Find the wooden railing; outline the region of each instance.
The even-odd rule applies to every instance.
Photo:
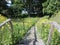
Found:
[[[10,30],[12,34],[11,33],[12,41],[12,45],[14,43],[13,40],[14,42],[13,37],[13,26],[11,20],[12,19],[7,19],[7,20],[0,24],[0,28],[3,28],[1,27],[7,24],[5,23],[9,23],[11,28],[11,30]]]
[[[52,37],[52,34],[54,30],[54,28],[57,28],[59,33],[60,31],[60,25],[58,23],[54,22],[47,22],[43,23],[44,25],[49,24],[51,24],[51,27],[49,32],[48,39],[46,45],[49,45],[51,41]]]

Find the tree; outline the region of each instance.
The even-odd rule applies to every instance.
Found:
[[[59,8],[60,4],[59,0],[48,0],[42,4],[43,6],[43,13],[46,14],[44,13],[49,14],[53,14],[58,11],[60,10],[60,6]]]
[[[23,2],[21,1],[23,0],[13,0],[13,3],[10,9],[11,9],[10,12],[12,11],[14,13],[10,13],[11,15],[11,17],[18,17],[19,16],[20,17],[21,16],[21,12],[24,6]]]
[[[7,5],[8,1],[4,0],[0,0],[0,13],[5,16],[9,17],[13,17],[20,16],[21,15],[21,11],[23,8],[23,4],[22,0],[14,0],[12,1],[12,5],[11,6]]]
[[[6,6],[7,2],[4,0],[0,0],[0,12],[1,14],[3,10],[7,9],[7,4]]]

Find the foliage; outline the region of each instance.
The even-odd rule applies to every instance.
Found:
[[[0,45],[7,45],[12,44],[12,38],[11,34],[12,34],[10,30],[10,25],[7,24],[5,25],[4,26],[0,28]],[[8,29],[7,30],[7,28],[8,28]]]
[[[7,3],[5,0],[0,0],[0,14],[4,15],[3,14],[6,16],[8,8]]]
[[[43,18],[42,19],[41,18],[37,24],[38,31],[37,32],[39,33],[39,37],[43,39],[46,45],[48,37],[48,36],[50,29],[51,25],[49,24],[44,24],[44,22],[52,22],[48,20],[49,19]],[[56,30],[58,29],[54,28],[54,33],[53,31],[52,38],[50,44],[51,45],[60,45],[60,34],[59,36],[60,33]]]
[[[21,16],[21,13],[24,6],[24,3],[22,2],[22,0],[19,0],[19,1],[18,0],[13,0],[13,3],[10,9],[12,10],[10,11],[11,13],[10,13],[11,14],[11,17],[18,17],[18,16]],[[11,11],[12,11],[12,12]]]
[[[8,8],[7,7],[6,3],[7,4],[8,3],[4,0],[0,0],[0,12],[1,14],[1,10]]]
[[[0,9],[0,14],[4,15],[5,16],[10,18],[11,17],[16,17],[21,15],[21,12],[24,6],[24,2],[23,4],[22,0],[17,1],[19,0],[14,0],[12,1],[12,5],[10,6],[11,7],[7,6],[7,2],[5,0],[1,0],[3,1],[0,1],[1,2]]]
[[[16,43],[19,41],[21,41],[29,30],[32,25],[36,23],[34,22],[36,22],[38,18],[26,18],[22,19],[18,19],[12,20],[13,26],[13,33],[11,31],[11,27],[10,27],[9,23],[5,23],[7,24],[3,26],[0,28],[1,29],[0,32],[0,45],[11,45],[12,43],[12,38],[13,40],[13,42]],[[12,35],[12,33],[13,34],[13,38]]]
[[[60,4],[59,0],[48,0],[42,4],[43,6],[43,13],[46,14],[44,13],[49,14],[53,14],[60,10],[60,6],[59,8]]]
[[[26,15],[21,15],[22,9],[25,8],[28,10],[31,8],[34,8],[32,7],[33,5],[34,3],[35,5],[36,0],[35,1],[35,2],[31,0],[26,0],[26,2],[24,2],[21,0],[13,0],[12,3],[12,4],[9,8],[6,4],[8,3],[4,0],[1,1],[1,0],[0,1],[1,5],[0,3],[0,13],[3,14],[5,15],[3,16],[12,17],[19,17],[24,16]],[[41,0],[43,1],[39,0],[39,3],[36,3],[37,4],[37,8],[39,8],[39,11],[38,12],[42,14],[43,11],[43,14],[47,14],[51,15],[59,11],[60,11],[60,1],[58,0]],[[34,9],[30,9],[32,10]],[[42,16],[42,15],[41,14],[41,16]]]

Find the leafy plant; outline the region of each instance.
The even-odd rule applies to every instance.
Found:
[[[41,18],[39,22],[38,20],[37,27],[38,31],[37,32],[39,33],[39,37],[41,37],[43,39],[46,44],[48,37],[48,36],[50,29],[51,25],[49,24],[44,24],[44,22],[51,22],[49,20],[45,18],[45,20],[43,17],[42,20]],[[60,32],[58,32],[56,28],[54,28],[54,32],[53,32],[51,40],[50,45],[60,45],[60,34],[59,36]]]

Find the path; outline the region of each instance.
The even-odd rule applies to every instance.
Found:
[[[24,39],[23,43],[19,44],[16,45],[44,45],[43,41],[41,39],[37,39],[35,27],[33,26],[28,33],[29,33]]]

